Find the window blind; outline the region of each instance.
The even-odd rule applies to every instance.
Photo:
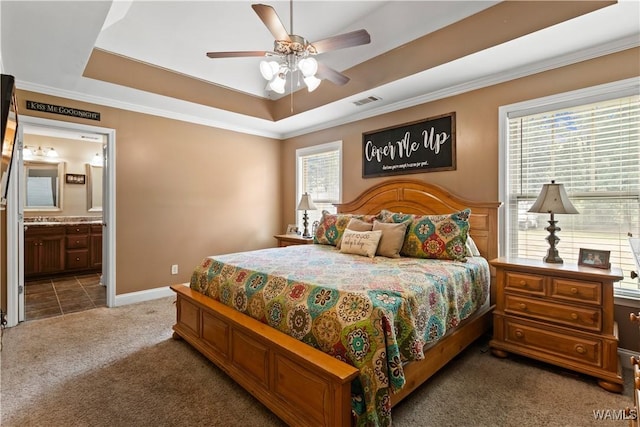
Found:
[[[611,251],[610,262],[624,271],[625,279],[617,284],[620,292],[640,295],[637,281],[628,276],[635,266],[628,240],[629,233],[640,234],[640,95],[624,97],[522,116],[509,116],[508,125],[507,197],[506,210],[509,224],[507,242],[509,255],[530,258],[543,258],[549,246],[545,239],[548,233],[544,228],[548,225],[549,215],[527,213],[543,185],[553,180],[564,185],[571,201],[579,212],[579,215],[555,215],[560,228],[558,250],[565,262],[577,263],[580,247]]]
[[[309,218],[309,229],[311,232],[311,224],[315,221],[320,219],[322,215],[322,211],[326,210],[332,213],[336,213],[335,203],[339,203],[340,199],[340,147],[334,144],[330,144],[325,150],[318,151],[308,154],[303,154],[298,156],[299,173],[299,184],[298,189],[299,193],[296,200],[299,201],[302,194],[306,192],[310,195],[317,209],[314,211],[307,211]],[[297,214],[297,223],[302,225],[302,218],[303,212],[298,211]]]

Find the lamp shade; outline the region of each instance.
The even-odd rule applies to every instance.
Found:
[[[300,201],[297,207],[297,210],[315,210],[317,209],[308,193],[304,193],[302,196]]]
[[[539,195],[529,211],[533,213],[571,214],[577,214],[579,213],[570,201],[564,188],[563,184],[557,184],[553,179],[550,184],[544,184]]]

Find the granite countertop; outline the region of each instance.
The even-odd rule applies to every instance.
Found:
[[[102,224],[102,218],[93,216],[86,217],[78,216],[38,216],[36,217],[24,217],[24,226],[52,226],[67,225],[90,224]]]

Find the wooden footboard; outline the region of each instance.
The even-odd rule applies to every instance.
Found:
[[[177,293],[177,321],[174,327],[174,338],[183,338],[226,373],[289,425],[304,426],[348,426],[352,424],[351,407],[351,381],[359,375],[357,369],[225,305],[190,289],[187,285],[173,285],[172,289]],[[457,329],[426,350],[424,360],[412,362],[405,367],[406,385],[398,394],[392,395],[392,405],[398,403],[490,328],[492,307],[486,306]]]
[[[351,424],[351,381],[359,374],[357,369],[227,306],[192,290],[186,285],[173,285],[172,289],[177,293],[177,321],[174,327],[174,338],[183,338],[226,373],[289,425],[304,426],[347,426]]]

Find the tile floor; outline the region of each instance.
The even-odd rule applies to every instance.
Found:
[[[43,279],[31,280],[25,283],[25,321],[33,320],[51,317],[90,309],[106,305],[106,287],[100,284],[100,274],[92,274],[74,275]]]

